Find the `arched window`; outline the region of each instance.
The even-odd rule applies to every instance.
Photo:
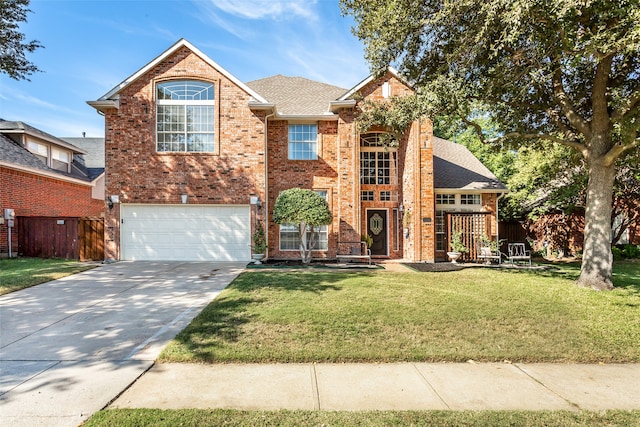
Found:
[[[213,83],[191,80],[179,80],[159,83],[156,88],[157,116],[157,152],[213,152],[215,148],[214,130],[215,104],[214,87]]]
[[[360,135],[360,176],[361,184],[382,185],[397,184],[397,174],[396,149],[383,142],[383,134],[375,132]]]

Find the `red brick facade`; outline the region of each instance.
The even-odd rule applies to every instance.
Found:
[[[47,217],[99,217],[105,209],[105,202],[101,199],[92,199],[92,187],[87,184],[76,183],[0,166],[0,206],[3,210],[1,214],[4,215],[4,208],[13,208],[16,216],[15,226],[12,231],[12,254],[17,254],[18,246],[18,226],[19,216],[34,217],[38,216]],[[5,257],[8,252],[8,233],[6,224],[0,227],[0,254]]]
[[[252,219],[269,219],[278,194],[285,189],[297,187],[326,191],[334,220],[328,228],[329,240],[328,250],[315,252],[314,257],[332,259],[337,256],[339,242],[359,241],[361,235],[368,232],[368,211],[377,211],[386,216],[387,232],[386,251],[379,257],[433,262],[435,258],[435,222],[433,166],[433,134],[431,120],[415,121],[395,151],[397,179],[385,185],[362,184],[360,176],[360,138],[356,123],[358,105],[344,106],[325,118],[299,119],[289,122],[263,106],[257,106],[248,90],[211,62],[183,45],[142,70],[141,74],[118,91],[118,105],[99,107],[105,114],[106,194],[119,196],[119,203],[180,204],[180,194],[189,194],[188,203],[203,205],[248,205],[250,195],[259,196],[263,208],[252,207]],[[190,79],[211,82],[215,85],[216,153],[160,153],[156,151],[156,109],[155,88],[157,83],[174,79]],[[315,123],[318,130],[318,160],[288,160],[288,127],[290,123]],[[381,100],[388,96],[402,96],[412,90],[392,73],[359,87],[358,95],[365,99]],[[120,204],[106,211],[106,258],[120,259]],[[269,242],[268,257],[276,259],[300,257],[298,251],[280,251],[279,225],[268,220],[267,232]],[[361,201],[361,191],[372,191],[376,196],[373,201]],[[379,197],[381,192],[394,195],[388,201]]]

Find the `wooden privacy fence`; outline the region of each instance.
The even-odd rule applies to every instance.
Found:
[[[490,237],[491,223],[491,213],[473,212],[475,213],[449,213],[447,216],[449,236],[456,232],[461,232],[462,241],[468,250],[468,252],[462,255],[462,259],[469,260],[477,260],[477,256],[479,251],[478,243],[480,238],[485,235]]]
[[[21,256],[48,258],[76,259],[81,261],[104,260],[104,223],[102,218],[47,217],[17,217],[18,235],[18,251]]]

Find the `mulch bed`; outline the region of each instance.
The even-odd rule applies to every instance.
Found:
[[[403,265],[415,270],[422,272],[440,272],[457,271],[467,267],[462,264],[455,264],[448,262],[442,262],[440,263],[404,263]]]

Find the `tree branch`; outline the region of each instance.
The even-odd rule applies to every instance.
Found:
[[[511,132],[500,137],[492,139],[485,142],[491,143],[499,141],[508,138],[519,138],[532,140],[533,139],[539,139],[551,141],[563,145],[568,146],[577,150],[586,157],[587,152],[585,146],[578,142],[557,137],[553,135],[547,134],[527,133]]]
[[[613,146],[603,157],[603,163],[605,166],[609,166],[613,164],[619,156],[633,148],[640,147],[640,138],[636,138],[634,141],[629,144],[624,144],[620,143]]]
[[[562,73],[558,64],[552,78],[554,98],[573,127],[581,133],[588,139],[590,138],[591,131],[588,124],[576,111],[569,101],[566,93],[562,84]]]
[[[640,108],[640,90],[637,90],[629,97],[627,105],[622,106],[618,109],[613,112],[611,116],[613,120],[617,121],[625,118],[630,114],[632,114]]]

